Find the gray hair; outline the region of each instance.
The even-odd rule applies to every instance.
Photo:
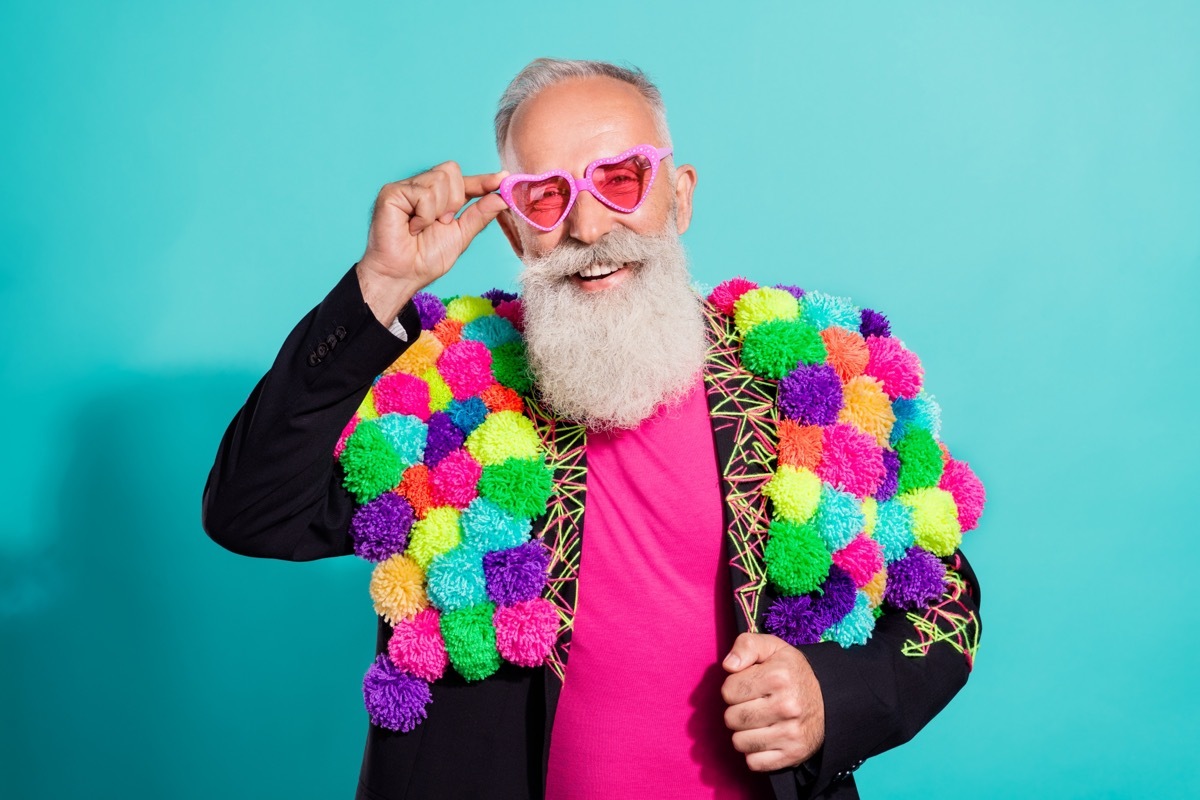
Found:
[[[502,159],[512,119],[518,107],[544,89],[563,81],[574,78],[607,77],[622,81],[635,87],[651,107],[655,120],[656,131],[661,139],[660,146],[670,147],[671,143],[663,98],[657,86],[638,68],[621,66],[603,61],[538,58],[531,62],[514,77],[501,97],[495,117],[496,147]]]

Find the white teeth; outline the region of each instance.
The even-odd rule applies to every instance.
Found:
[[[578,275],[585,278],[591,278],[604,276],[612,273],[620,269],[620,265],[602,264],[592,264],[580,271]]]

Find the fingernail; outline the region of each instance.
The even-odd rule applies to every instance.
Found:
[[[724,665],[729,669],[735,669],[739,668],[740,664],[740,660],[737,656],[730,654],[725,660]]]

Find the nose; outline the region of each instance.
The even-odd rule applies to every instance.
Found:
[[[594,244],[612,229],[614,212],[599,201],[588,192],[581,192],[564,223],[569,236],[588,245]]]

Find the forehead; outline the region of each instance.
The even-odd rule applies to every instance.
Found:
[[[532,173],[561,169],[580,172],[590,161],[619,153],[637,144],[663,145],[657,133],[654,113],[648,101],[630,84],[609,77],[572,78],[550,86],[520,105],[513,117],[506,146],[506,161],[516,170]]]

